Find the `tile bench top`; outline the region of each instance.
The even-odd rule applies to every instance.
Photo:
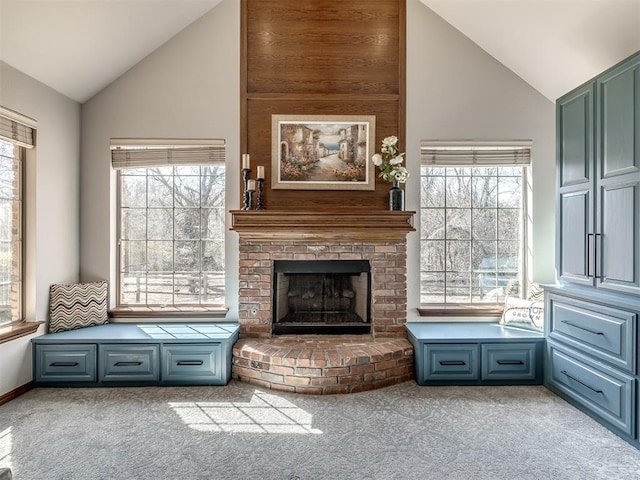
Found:
[[[223,341],[235,336],[239,330],[239,323],[222,323],[192,323],[184,324],[152,323],[136,324],[114,323],[43,335],[32,340],[36,344],[103,342],[132,343],[158,342],[167,343],[182,343],[210,341]]]
[[[542,332],[507,326],[495,323],[441,322],[408,322],[406,327],[410,335],[420,341],[437,342],[466,341],[473,342],[489,340],[510,342],[515,341],[530,341],[538,339],[543,340],[544,336]]]

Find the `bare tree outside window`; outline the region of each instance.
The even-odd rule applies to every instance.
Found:
[[[523,215],[523,167],[439,167],[421,166],[421,304],[438,303],[454,304],[465,303],[502,303],[506,295],[519,296],[522,288]]]
[[[180,166],[126,169],[120,170],[120,290],[119,305],[141,305],[154,306],[177,305],[224,305],[224,279],[225,169],[224,165],[208,166]]]
[[[4,324],[22,319],[22,167],[20,157],[22,148],[0,140],[0,324]]]

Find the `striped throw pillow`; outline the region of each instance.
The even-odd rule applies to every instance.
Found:
[[[49,333],[59,332],[108,323],[107,302],[108,283],[104,281],[99,282],[70,284],[54,284],[50,286],[50,310]]]
[[[544,291],[541,285],[537,283],[531,283],[528,288],[527,297],[528,300],[541,302],[544,301]]]

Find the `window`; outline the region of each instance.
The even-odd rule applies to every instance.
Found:
[[[134,142],[118,141],[112,147],[112,164],[118,169],[119,215],[118,243],[119,247],[118,293],[118,306],[172,306],[220,306],[224,304],[225,166],[224,164],[224,141],[212,141],[196,144],[185,142],[167,146],[168,141],[148,141],[148,146],[142,140]]]
[[[502,304],[506,295],[519,296],[526,290],[526,205],[525,189],[530,155],[530,142],[516,142],[508,144],[471,144],[464,142],[453,144],[442,142],[423,142],[421,156],[421,304]]]
[[[0,325],[23,320],[23,251],[24,247],[23,230],[24,213],[23,202],[23,175],[25,150],[35,146],[35,121],[3,107],[0,107]]]
[[[22,318],[22,207],[22,179],[21,148],[11,143],[0,140],[0,324],[16,321]]]

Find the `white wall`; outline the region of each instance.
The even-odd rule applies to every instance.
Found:
[[[462,139],[489,140],[533,139],[533,181],[533,281],[553,282],[555,278],[554,265],[555,232],[554,221],[555,151],[555,105],[442,19],[418,0],[407,0],[407,165],[412,174],[407,185],[406,209],[419,211],[420,201],[419,153],[421,140],[458,140]],[[415,309],[419,303],[419,236],[417,232],[408,236],[408,303],[410,320],[415,320]],[[416,231],[420,229],[419,214],[415,219]]]
[[[28,271],[26,281],[28,303],[25,307],[27,320],[47,321],[48,316],[49,286],[53,283],[72,283],[78,281],[79,265],[79,173],[80,105],[0,61],[0,105],[32,118],[38,122],[36,149],[29,152],[27,168],[31,177],[28,181],[25,206],[36,217],[27,224],[26,241],[34,247],[28,249],[26,260]],[[31,381],[31,359],[29,337],[19,339],[0,344],[0,395]]]
[[[239,76],[240,30],[239,1],[225,0],[219,5],[152,54],[83,106],[82,128],[81,211],[81,277],[84,281],[110,279],[112,287],[111,298],[115,300],[115,188],[115,174],[110,170],[109,139],[113,137],[223,137],[228,142],[227,210],[239,207]],[[407,161],[412,174],[407,189],[407,209],[419,209],[419,145],[421,139],[532,139],[534,143],[533,179],[535,183],[533,248],[535,257],[533,276],[536,281],[549,282],[554,280],[554,105],[417,0],[407,0]],[[408,301],[411,316],[419,303],[419,240],[417,232],[409,235]],[[227,233],[227,303],[232,308],[229,317],[233,317],[237,304],[237,234]]]
[[[226,210],[239,208],[239,107],[240,3],[234,0],[223,0],[221,3],[154,52],[85,104],[82,109],[81,226],[81,263],[80,276],[83,281],[109,279],[111,304],[115,305],[116,293],[115,289],[116,253],[114,242],[116,206],[115,187],[116,177],[110,166],[109,141],[116,137],[159,138],[224,138],[227,142]],[[231,317],[237,308],[238,251],[236,234],[228,231],[226,241],[227,299]]]

